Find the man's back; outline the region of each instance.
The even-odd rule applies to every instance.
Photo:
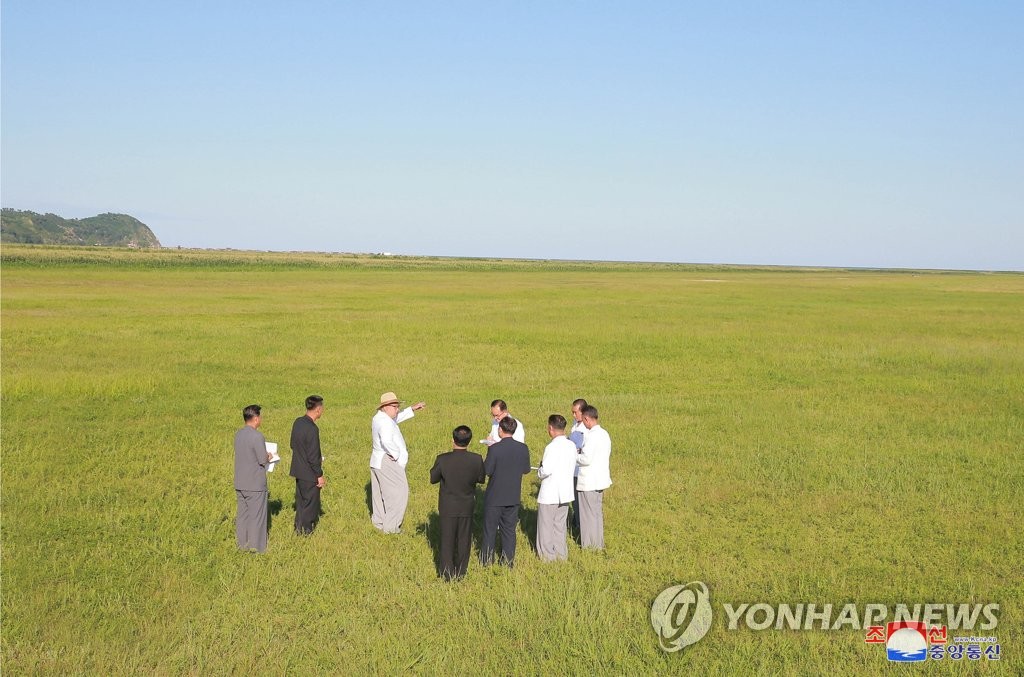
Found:
[[[577,452],[575,444],[565,436],[560,435],[553,438],[544,451],[540,470],[537,475],[542,478],[537,498],[538,504],[552,504],[557,505],[571,503],[574,499],[573,475],[576,468]]]
[[[452,451],[438,456],[430,473],[431,484],[440,482],[438,505],[439,517],[472,517],[475,505],[475,485],[485,480],[483,457],[478,454],[462,450]]]
[[[509,437],[505,437],[489,447],[484,465],[486,474],[490,477],[485,494],[485,506],[505,506],[516,505],[521,502],[521,484],[523,475],[530,472],[529,449],[526,445]]]
[[[323,474],[322,469],[319,430],[315,422],[306,414],[296,419],[291,432],[290,445],[293,453],[290,469],[290,476],[309,481],[315,481]]]
[[[234,472],[234,481],[235,489],[251,491],[267,491],[266,465],[267,457],[265,437],[259,431],[247,425],[237,431],[234,440],[235,463]]]
[[[577,487],[579,491],[597,491],[607,489],[612,483],[610,476],[610,465],[611,443],[609,434],[600,425],[596,425],[588,431],[582,452],[578,458],[579,468]]]

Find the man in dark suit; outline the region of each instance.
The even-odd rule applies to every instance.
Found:
[[[292,451],[290,475],[296,479],[296,506],[295,529],[296,534],[302,535],[311,534],[320,515],[320,490],[325,484],[322,466],[322,456],[319,433],[316,423],[323,413],[323,398],[317,395],[306,397],[306,414],[295,420],[291,433],[290,444]]]
[[[483,458],[478,454],[466,450],[472,439],[472,430],[462,424],[453,430],[453,451],[438,455],[430,472],[430,480],[432,484],[440,483],[438,505],[441,535],[440,550],[440,575],[447,581],[464,577],[468,568],[472,528],[472,520],[475,504],[475,485],[485,481]]]
[[[499,422],[499,441],[489,447],[484,465],[489,479],[485,493],[483,535],[481,550],[481,564],[488,565],[493,562],[496,536],[500,528],[502,545],[501,563],[513,567],[516,543],[516,529],[519,516],[522,476],[530,472],[529,450],[526,444],[512,439],[518,425],[517,420],[508,415]]]

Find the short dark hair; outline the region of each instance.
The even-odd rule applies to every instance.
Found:
[[[472,439],[472,431],[467,425],[460,425],[453,430],[452,437],[454,444],[459,447],[467,447]]]
[[[322,405],[323,401],[323,397],[316,395],[312,395],[307,397],[305,401],[305,406],[307,411],[313,410]]]
[[[579,408],[582,413],[583,408],[588,407],[588,402],[584,399],[580,398],[572,401],[572,408]]]
[[[548,425],[552,427],[553,429],[561,431],[565,430],[567,423],[566,418],[559,414],[551,414],[548,419]]]
[[[247,405],[243,410],[243,417],[244,421],[249,421],[256,417],[261,415],[261,406],[257,404]]]
[[[598,411],[593,405],[588,405],[581,409],[581,415],[590,419],[595,420],[599,419]]]
[[[499,422],[499,429],[509,435],[514,434],[518,427],[516,419],[508,415]]]
[[[497,400],[493,400],[490,406],[492,407],[498,407],[500,411],[507,411],[507,405],[505,401],[500,399],[495,399]]]

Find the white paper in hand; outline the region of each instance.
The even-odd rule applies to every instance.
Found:
[[[270,442],[266,442],[267,451],[271,456],[270,460],[267,466],[267,473],[273,472],[275,466],[278,461],[280,461],[280,457],[277,451],[278,447],[277,443]]]

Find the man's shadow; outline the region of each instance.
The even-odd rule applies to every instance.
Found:
[[[275,499],[268,501],[267,522],[268,532],[271,530],[274,517],[280,513],[283,507],[283,501],[279,498],[275,498]]]
[[[484,485],[479,485],[475,488],[474,511],[471,540],[473,549],[471,555],[471,562],[474,557],[478,563],[482,547],[483,535],[484,505],[484,496],[485,492]]]
[[[527,538],[530,546],[531,551],[536,552],[537,522],[538,524],[538,509],[536,507],[531,508],[521,505],[520,512],[520,526]],[[533,476],[524,478],[524,484],[528,483],[528,491],[535,500],[540,487],[540,481],[534,474]]]
[[[424,537],[431,549],[433,556],[435,570],[440,576],[440,518],[437,510],[432,510],[428,516],[427,521],[419,523],[416,528],[416,533]],[[475,490],[475,501],[472,534],[473,551],[469,559],[479,561],[483,537],[484,489],[478,486]],[[536,539],[538,511],[535,507],[531,508],[521,505],[519,512],[519,525],[526,537],[531,551],[536,551]],[[494,550],[496,555],[501,552],[501,546],[502,533],[498,531]],[[372,511],[369,494],[369,484],[366,485],[368,508]]]
[[[530,547],[531,551],[536,551],[536,539],[538,515],[537,507],[531,508],[521,504],[519,518],[520,527],[526,536]]]
[[[436,572],[440,576],[440,520],[439,513],[432,509],[426,522],[422,522],[416,526],[416,533],[424,537],[431,548]],[[472,528],[470,561],[479,562],[479,555],[481,550],[483,523],[483,503],[484,489],[478,485],[475,489],[473,523]],[[372,510],[369,495],[369,485],[367,485],[367,498],[368,506]]]
[[[474,551],[473,555],[479,563],[479,557],[482,550],[484,511],[484,488],[478,487],[476,491],[476,499],[473,528],[473,541]],[[518,528],[522,530],[532,551],[536,551],[537,509],[527,507],[521,504],[519,509]],[[494,545],[495,561],[500,560],[501,546],[503,535],[499,528]],[[517,542],[517,558],[522,544]]]
[[[416,533],[425,537],[432,551],[434,564],[436,573],[440,574],[440,520],[438,512],[433,509],[430,513],[426,522],[422,522],[416,526]]]
[[[570,505],[567,521],[567,536],[579,546],[581,543],[580,537],[579,516],[579,512],[578,495]]]
[[[365,502],[367,509],[368,513],[372,518],[373,512],[372,493],[371,484],[370,482],[367,482],[364,487],[365,491]]]

